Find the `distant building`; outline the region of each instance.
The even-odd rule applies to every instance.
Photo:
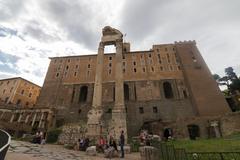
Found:
[[[0,80],[0,104],[13,104],[18,106],[19,107],[33,107],[35,104],[40,93],[41,87],[31,82],[20,77],[16,77],[14,78],[4,79]]]

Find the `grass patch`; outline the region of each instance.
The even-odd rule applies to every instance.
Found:
[[[176,140],[168,142],[168,144],[172,144],[176,147],[174,148],[184,148],[189,152],[236,152],[236,151],[240,152],[240,134],[238,133],[239,134],[234,134],[234,135],[223,138],[206,139],[190,140]]]

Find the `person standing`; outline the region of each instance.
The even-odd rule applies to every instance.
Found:
[[[122,129],[120,137],[120,142],[121,154],[121,158],[124,158],[124,147],[125,141],[124,132]]]

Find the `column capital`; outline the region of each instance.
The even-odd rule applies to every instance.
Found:
[[[122,41],[118,40],[116,40],[116,49],[121,48],[122,48]]]

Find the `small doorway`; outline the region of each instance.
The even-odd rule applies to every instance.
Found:
[[[191,140],[196,140],[197,137],[200,137],[200,130],[198,125],[189,125],[187,126],[188,128],[189,136]]]
[[[173,134],[173,132],[171,128],[165,128],[163,134],[165,139],[167,140],[172,138]]]

